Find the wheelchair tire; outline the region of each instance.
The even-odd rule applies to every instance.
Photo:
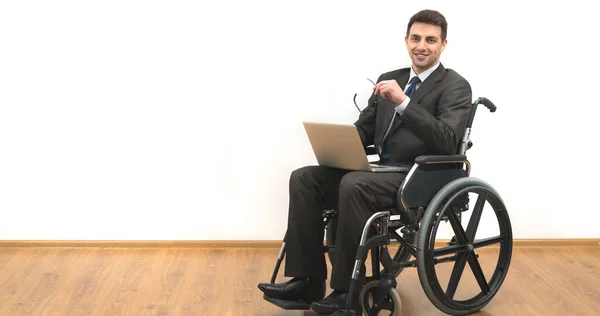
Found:
[[[417,268],[420,282],[428,299],[441,311],[451,315],[466,315],[479,311],[491,301],[500,288],[508,272],[512,253],[512,230],[508,213],[502,200],[495,189],[482,180],[470,177],[465,177],[453,181],[446,185],[435,195],[424,214],[417,236]],[[490,205],[498,223],[499,232],[498,236],[481,239],[475,238],[486,201]],[[474,250],[494,244],[499,246],[497,263],[492,260],[496,265],[490,278],[487,280],[479,262],[479,256]],[[456,300],[455,295],[466,266],[470,267],[479,289],[480,293],[471,297],[471,292],[467,292],[468,299]],[[462,228],[460,221],[460,210],[453,204],[469,193],[479,195],[466,230]],[[449,242],[449,246],[438,249],[434,248],[439,225],[443,218],[447,218],[456,237],[456,243]],[[446,287],[441,286],[435,266],[445,262],[455,262]]]

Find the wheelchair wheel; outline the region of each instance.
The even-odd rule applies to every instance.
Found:
[[[378,316],[380,315],[393,316],[401,314],[401,299],[399,294],[395,288],[391,288],[389,292],[385,294],[381,303],[376,305],[378,295],[377,291],[379,285],[379,281],[373,281],[366,284],[361,291],[359,297],[363,315],[370,316]]]
[[[512,253],[512,230],[508,213],[502,200],[494,189],[484,181],[475,178],[468,177],[454,180],[440,190],[432,200],[424,214],[417,236],[417,266],[420,282],[428,298],[439,310],[452,315],[466,315],[480,310],[491,301],[498,291],[507,275]],[[472,212],[467,212],[466,201],[476,201]],[[436,238],[446,240],[453,235],[452,240],[445,245],[440,245],[440,239],[436,244]],[[467,214],[471,213],[465,230],[461,221]],[[464,268],[468,265],[472,273]]]

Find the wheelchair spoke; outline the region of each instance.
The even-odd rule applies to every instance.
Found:
[[[473,211],[469,222],[467,227],[466,234],[469,241],[474,241],[476,233],[481,217],[482,213],[485,203],[485,197],[482,193],[478,198]]]
[[[455,262],[448,285],[446,293],[449,298],[453,299],[458,286],[458,284],[465,268],[467,259],[467,253],[458,253],[458,258]]]
[[[467,250],[467,245],[463,245],[456,244],[449,246],[443,248],[435,249],[434,250],[434,257],[444,256],[446,255],[458,253],[463,252]]]
[[[448,209],[447,211],[447,215],[452,227],[456,237],[459,244],[467,244],[469,241],[465,232],[458,218],[456,213],[453,211]]]
[[[471,252],[467,254],[469,264],[474,275],[483,293],[487,295],[490,291],[489,287],[484,274],[477,258],[474,252]]]
[[[495,244],[502,242],[506,239],[506,236],[502,235],[499,236],[486,238],[473,242],[473,248],[475,249]]]

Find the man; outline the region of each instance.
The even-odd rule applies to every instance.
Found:
[[[345,308],[353,268],[362,230],[368,218],[377,211],[394,208],[396,193],[406,175],[401,173],[377,173],[344,170],[319,166],[310,166],[296,170],[291,174],[289,186],[290,194],[285,275],[293,278],[285,283],[277,284],[262,283],[258,286],[266,295],[274,298],[312,302],[311,309],[320,313],[332,313],[341,308]],[[363,110],[355,123],[364,146],[374,144],[383,164],[412,165],[417,156],[429,154],[455,154],[466,126],[471,107],[472,95],[469,83],[455,71],[445,68],[439,61],[446,44],[447,23],[444,16],[433,10],[423,10],[414,15],[409,21],[405,41],[413,65],[409,68],[396,70],[381,75],[375,87],[367,108]],[[324,300],[327,271],[323,248],[322,212],[324,208],[335,208],[338,213],[338,224],[336,240],[336,256],[332,263],[332,276],[330,284],[334,291]]]

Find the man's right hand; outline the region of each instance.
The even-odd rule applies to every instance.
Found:
[[[403,90],[401,89],[396,80],[383,80],[376,84],[374,88],[374,94],[380,94],[383,98],[387,99],[391,99],[393,101],[397,104],[402,103],[407,97]]]

